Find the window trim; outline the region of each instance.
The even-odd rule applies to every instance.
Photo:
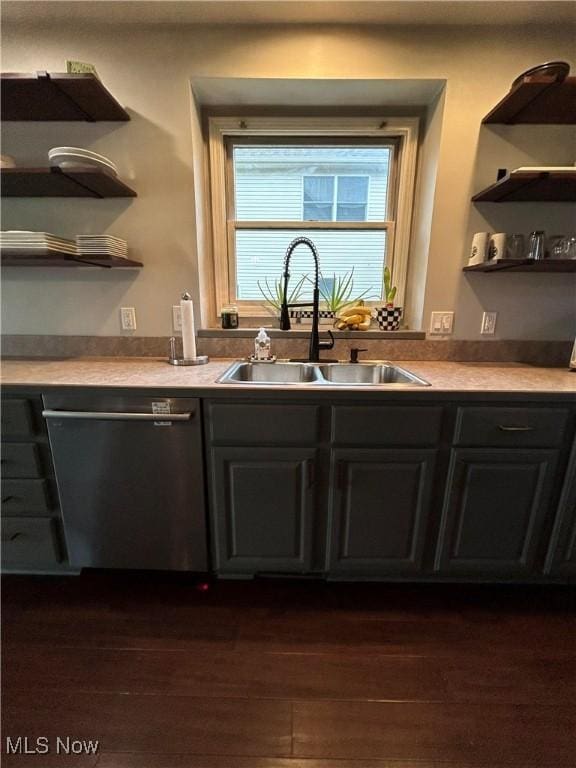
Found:
[[[213,256],[213,283],[218,316],[221,306],[231,300],[230,288],[236,278],[234,260],[229,258],[236,228],[279,228],[270,226],[271,222],[257,221],[236,222],[231,226],[234,219],[233,197],[230,193],[230,181],[229,162],[226,141],[228,137],[249,137],[257,141],[259,137],[281,137],[377,138],[398,140],[397,176],[391,179],[392,204],[397,213],[395,222],[281,222],[284,229],[385,229],[389,238],[388,248],[393,283],[398,287],[396,303],[400,306],[404,305],[416,175],[419,117],[356,118],[238,117],[208,116],[208,145]],[[263,303],[242,301],[240,314],[253,317],[264,316]]]

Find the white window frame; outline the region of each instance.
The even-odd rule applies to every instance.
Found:
[[[286,229],[326,229],[329,223],[332,229],[348,230],[369,228],[387,231],[387,263],[391,270],[393,284],[397,286],[396,305],[403,306],[405,296],[417,162],[419,119],[415,117],[356,118],[244,117],[211,116],[208,120],[208,147],[210,171],[210,190],[215,299],[217,309],[233,300],[235,292],[235,261],[229,257],[235,236],[234,215],[227,192],[227,167],[226,138],[236,136],[278,136],[280,141],[283,136],[356,137],[396,138],[399,142],[395,202],[396,218],[394,222],[283,222]],[[257,317],[266,315],[262,301],[238,301],[240,315]],[[237,228],[265,228],[270,222],[240,222]],[[278,253],[278,275],[281,271],[284,254]],[[382,300],[369,303],[381,304]]]

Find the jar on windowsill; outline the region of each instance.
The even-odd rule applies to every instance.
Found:
[[[221,308],[221,324],[223,329],[235,329],[239,327],[239,318],[237,305],[227,304]]]

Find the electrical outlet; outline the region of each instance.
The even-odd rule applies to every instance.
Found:
[[[122,330],[127,331],[132,331],[136,330],[136,316],[134,307],[121,307],[120,312],[121,322],[121,326]]]
[[[181,309],[180,305],[172,305],[172,315],[173,319],[172,323],[174,331],[182,331],[182,326]]]
[[[436,311],[431,313],[431,318],[429,332],[430,335],[449,335],[453,333],[454,311]]]
[[[483,312],[480,334],[490,335],[495,333],[495,329],[497,316],[497,312]]]

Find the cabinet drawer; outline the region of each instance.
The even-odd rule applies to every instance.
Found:
[[[212,442],[241,445],[262,444],[282,445],[306,444],[315,443],[319,438],[319,407],[314,406],[250,404],[239,405],[212,403],[208,407],[209,436]]]
[[[45,513],[50,510],[50,504],[47,481],[43,479],[4,479],[1,484],[2,512],[6,517],[21,514],[34,514]]]
[[[42,471],[38,447],[35,443],[3,443],[2,448],[1,466],[3,478],[37,478],[42,476]]]
[[[4,518],[1,525],[1,540],[2,562],[4,568],[19,568],[32,570],[52,567],[58,564],[61,559],[56,529],[54,520],[47,518]]]
[[[463,407],[458,409],[454,442],[458,445],[503,447],[552,447],[557,446],[562,442],[568,414],[567,410],[543,408],[475,407]]]
[[[340,444],[370,446],[368,445],[390,446],[434,445],[439,441],[441,432],[442,408],[438,407],[352,406],[341,406],[333,408],[333,441]]]
[[[25,399],[11,399],[7,398],[2,400],[1,425],[2,437],[17,436],[30,436],[34,434],[34,425],[32,409],[30,401]]]

